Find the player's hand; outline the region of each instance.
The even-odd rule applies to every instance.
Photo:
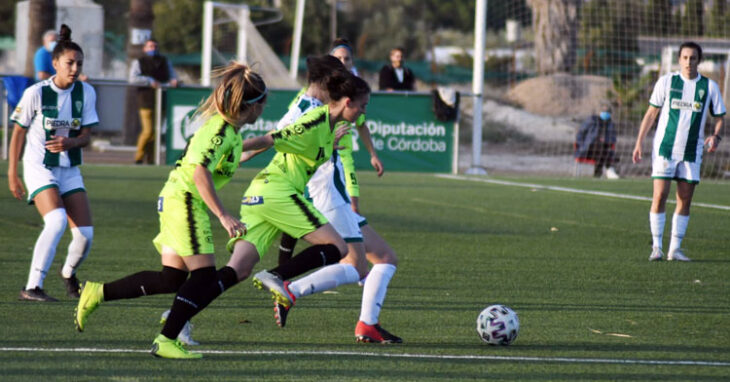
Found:
[[[25,193],[25,189],[21,181],[18,176],[9,176],[8,181],[10,190],[14,197],[19,200],[23,200]]]
[[[708,148],[707,152],[710,153],[716,151],[720,141],[716,135],[712,135],[706,138],[704,143]]]
[[[343,124],[343,125],[337,128],[335,132],[334,147],[334,149],[341,150],[345,148],[344,146],[339,146],[339,142],[343,136],[344,136],[349,132],[351,128],[351,124]]]
[[[51,136],[51,139],[45,142],[45,148],[49,151],[53,153],[59,153],[67,150],[74,147],[74,142],[72,138],[65,137],[59,136]]]
[[[242,236],[246,234],[247,230],[245,224],[238,219],[234,217],[227,213],[224,213],[219,219],[221,224],[227,232],[230,238]]]
[[[632,156],[632,160],[634,164],[638,163],[641,161],[642,157],[642,153],[641,146],[639,145],[637,145],[634,150]]]
[[[370,162],[373,168],[376,170],[378,177],[382,176],[384,172],[384,168],[382,163],[378,157],[376,156],[372,156]]]

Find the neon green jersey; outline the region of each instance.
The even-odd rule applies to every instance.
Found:
[[[326,162],[332,156],[335,134],[330,125],[328,104],[314,109],[302,116],[294,123],[280,130],[270,133],[274,140],[274,147],[277,153],[268,165],[256,176],[247,190],[244,196],[256,196],[276,194],[289,195],[296,193],[302,194],[307,183],[319,166]]]
[[[185,191],[192,193],[194,197],[199,198],[199,194],[193,179],[194,168],[198,165],[202,165],[210,171],[215,190],[219,190],[229,182],[238,166],[242,148],[242,139],[237,128],[225,122],[222,117],[216,114],[208,119],[195,133],[188,143],[181,157],[175,164],[175,169],[171,171],[163,192]]]

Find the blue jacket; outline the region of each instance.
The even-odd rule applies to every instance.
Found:
[[[592,115],[585,120],[578,131],[576,137],[574,158],[586,158],[592,143],[602,142],[613,146],[617,141],[616,131],[612,120],[604,121],[601,120],[598,115]]]

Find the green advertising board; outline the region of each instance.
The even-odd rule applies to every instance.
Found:
[[[367,124],[376,150],[387,171],[432,172],[446,173],[453,172],[454,166],[455,137],[457,133],[452,122],[445,123],[437,120],[431,108],[432,102],[431,96],[426,94],[373,93],[367,109]],[[188,138],[193,134],[196,127],[190,124],[190,117],[199,103],[211,93],[209,88],[174,88],[167,91],[166,102],[167,122],[166,164],[172,164],[177,160],[184,149]],[[263,114],[254,124],[246,125],[240,130],[244,139],[264,134],[275,128],[278,121],[285,113],[297,91],[289,90],[271,90],[268,95],[266,107]],[[355,140],[353,153],[356,169],[371,170],[369,155],[359,140]],[[263,168],[273,156],[273,151],[269,150],[242,165],[246,167]]]

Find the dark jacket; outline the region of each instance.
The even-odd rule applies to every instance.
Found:
[[[385,90],[390,89],[412,91],[415,89],[415,78],[411,70],[405,66],[401,67],[404,69],[403,82],[399,82],[394,69],[391,65],[384,65],[379,72],[379,90]]]
[[[595,143],[601,143],[610,145],[614,145],[617,141],[616,131],[612,120],[603,121],[596,115],[592,115],[585,120],[578,131],[576,137],[574,158],[587,158],[591,145]]]
[[[154,56],[146,56],[139,58],[141,74],[152,78],[159,83],[167,83],[170,79],[170,75],[168,63],[166,57],[159,55]],[[138,87],[138,106],[144,108],[153,108],[155,104],[155,90],[150,87]]]

